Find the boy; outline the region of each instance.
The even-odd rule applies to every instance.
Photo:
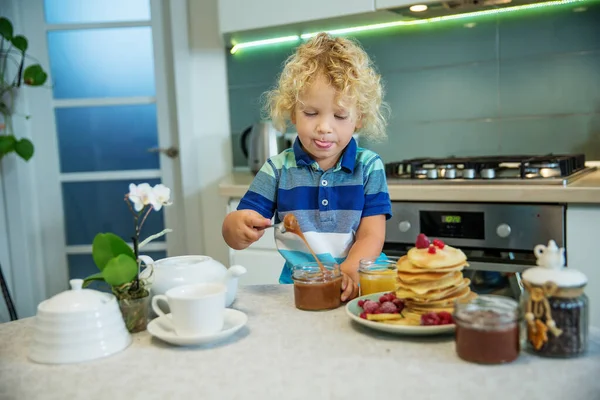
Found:
[[[321,33],[300,46],[286,62],[276,88],[267,93],[267,106],[276,129],[284,131],[288,121],[295,125],[298,135],[293,147],[268,160],[259,171],[235,212],[230,213],[223,222],[223,237],[229,246],[238,250],[246,248],[262,236],[272,217],[279,223],[290,211],[295,215],[307,240],[322,261],[339,262],[343,277],[341,301],[350,300],[358,295],[358,270],[360,258],[380,256],[385,236],[385,221],[391,217],[391,204],[388,192],[383,162],[376,153],[358,147],[352,135],[359,131],[364,138],[385,139],[385,120],[381,111],[383,91],[379,75],[375,72],[367,55],[357,44],[350,40]],[[308,251],[297,251],[297,244],[286,244],[286,240],[278,240],[278,249],[286,260],[279,283],[292,283],[291,268],[301,262],[315,261]]]

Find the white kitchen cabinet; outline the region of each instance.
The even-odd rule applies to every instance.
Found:
[[[568,267],[580,270],[588,277],[588,283],[584,291],[588,296],[590,307],[590,326],[600,327],[600,262],[598,256],[598,250],[600,242],[600,205],[589,205],[569,204],[567,208],[566,225],[566,232],[567,260]]]
[[[230,265],[241,265],[245,267],[248,272],[240,277],[240,285],[274,284],[279,282],[279,277],[285,262],[284,258],[280,255],[276,248],[273,229],[267,229],[261,239],[254,243],[244,250],[236,250],[230,249]],[[234,199],[229,202],[227,209],[228,213],[236,210],[240,200]]]
[[[375,0],[306,0],[302,1],[282,0],[219,0],[219,21],[221,34],[298,23],[307,22],[375,11]]]
[[[421,1],[417,0],[375,0],[375,6],[377,10],[392,9],[405,7],[417,4],[426,4],[433,3],[435,0],[425,0]]]
[[[241,265],[245,267],[248,272],[239,278],[240,285],[250,285],[277,284],[285,261],[281,255],[277,251],[269,250],[257,250],[249,248],[241,251],[232,251],[231,256],[232,265]]]

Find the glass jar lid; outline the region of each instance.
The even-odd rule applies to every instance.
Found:
[[[359,272],[363,273],[372,274],[393,274],[397,273],[397,260],[390,258],[365,258],[360,260],[359,265]]]
[[[586,286],[588,279],[582,272],[575,269],[565,267],[564,248],[559,248],[556,244],[554,240],[550,240],[547,246],[541,245],[537,245],[534,249],[534,253],[537,259],[537,267],[530,268],[522,273],[522,279],[533,285],[541,286],[549,282],[553,282],[560,288],[576,288]]]
[[[454,315],[456,319],[467,322],[476,327],[478,326],[482,328],[487,327],[499,326],[517,321],[519,318],[519,305],[517,301],[509,297],[496,295],[481,295],[473,299],[460,299],[455,302],[455,308]]]
[[[322,271],[318,263],[314,262],[297,265],[292,268],[292,279],[308,283],[328,282],[341,276],[341,271],[338,264],[322,262],[322,264],[326,271]]]

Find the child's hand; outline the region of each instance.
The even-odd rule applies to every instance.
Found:
[[[356,278],[356,282],[348,273],[342,272],[342,288],[341,301],[344,302],[348,300],[351,300],[358,296],[359,292],[358,283],[358,278]]]
[[[265,228],[271,225],[271,221],[253,210],[239,210],[228,214],[223,223],[222,233],[225,240],[230,247],[236,250],[241,250],[246,248],[250,245],[258,240],[263,236]]]

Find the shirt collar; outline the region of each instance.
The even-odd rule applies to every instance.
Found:
[[[356,161],[357,147],[357,143],[353,137],[344,151],[340,160],[336,166],[336,169],[341,168],[351,173],[354,171]],[[293,149],[296,161],[296,165],[300,166],[303,165],[310,166],[314,164],[315,162],[309,154],[304,151],[298,137],[296,137],[293,147]]]

